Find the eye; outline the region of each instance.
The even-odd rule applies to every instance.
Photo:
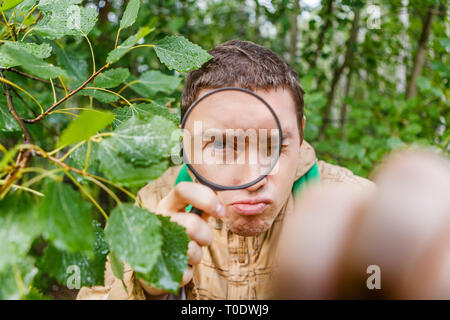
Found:
[[[215,149],[219,149],[221,150],[226,148],[226,142],[222,141],[220,139],[218,140],[214,140],[213,142],[213,146]]]

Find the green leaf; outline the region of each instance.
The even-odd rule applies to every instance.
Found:
[[[141,115],[137,114],[117,127],[112,136],[103,139],[99,146],[98,159],[100,162],[100,169],[106,177],[116,183],[126,186],[137,186],[142,185],[156,178],[166,170],[169,164],[168,160],[172,151],[178,142],[176,139],[171,140],[173,131],[178,130],[177,126],[172,122],[163,117],[150,114]]]
[[[41,226],[37,218],[37,211],[32,200],[27,193],[17,192],[10,192],[0,203],[0,271],[7,265],[17,263],[25,257],[29,250],[33,241],[41,232]]]
[[[59,76],[66,76],[65,71],[58,67],[50,64],[30,53],[15,46],[3,45],[1,48],[3,54],[6,54],[13,61],[18,65],[22,66],[25,70],[34,75],[41,78],[46,79],[50,79],[55,78]]]
[[[136,166],[148,166],[159,162],[170,157],[171,152],[177,141],[172,140],[172,133],[178,130],[174,123],[160,116],[142,117],[133,117],[115,130],[113,135],[105,139],[116,148],[118,155]]]
[[[170,107],[175,108],[178,110],[175,112],[179,113],[180,110],[179,105],[175,107],[173,106],[173,102],[175,102],[175,98],[165,96],[167,97],[161,97],[157,98],[152,101],[155,105],[163,107]]]
[[[186,21],[184,17],[179,17],[181,16],[175,17],[172,16],[170,20],[167,25],[167,27],[171,32],[172,33],[177,33],[182,27],[186,25]]]
[[[83,110],[78,118],[71,122],[67,128],[62,132],[61,138],[57,146],[58,147],[75,143],[89,138],[110,124],[114,119],[115,115],[111,112],[94,110]]]
[[[71,165],[81,170],[84,168],[85,163],[86,159],[87,147],[87,142],[70,154],[69,158],[75,163]],[[89,173],[97,174],[98,168],[98,159],[97,155],[98,151],[98,143],[91,142],[91,151],[89,159],[89,163],[87,169]]]
[[[206,62],[213,57],[199,46],[192,43],[182,36],[168,36],[157,42],[154,46],[155,51],[160,61],[171,69],[174,69],[180,72],[187,72],[201,67]]]
[[[13,67],[18,65],[18,63],[6,53],[0,51],[0,68],[8,68]]]
[[[163,241],[163,245],[161,249],[161,254],[157,262],[150,273],[146,274],[138,273],[137,275],[153,286],[162,289],[168,290],[176,295],[183,277],[183,273],[187,270],[188,262],[187,250],[189,241],[190,240],[185,231],[185,228],[169,220],[171,218],[160,215],[157,216],[161,223]]]
[[[58,280],[62,285],[66,285],[68,279],[72,274],[72,273],[69,267],[74,266],[78,266],[80,273],[80,286],[85,286],[104,285],[104,275],[106,259],[109,249],[104,237],[104,232],[97,220],[92,222],[94,230],[95,238],[94,245],[94,249],[90,257],[77,253],[71,253],[59,250],[51,245],[46,248],[42,265],[47,272]]]
[[[120,97],[112,93],[103,91],[102,90],[92,89],[84,89],[80,92],[85,95],[90,96],[99,101],[102,103],[110,103],[118,101]]]
[[[124,266],[122,261],[119,260],[114,252],[110,252],[109,257],[109,259],[111,266],[112,271],[115,277],[123,281]]]
[[[414,136],[418,134],[422,131],[423,128],[422,127],[419,123],[413,123],[407,126],[406,127],[404,131],[405,134],[413,135]]]
[[[119,156],[117,148],[109,141],[104,140],[100,145],[98,158],[100,162],[100,169],[106,177],[113,182],[126,187],[135,187],[142,186],[148,183],[148,182],[157,178],[166,171],[169,166],[169,162],[165,160],[153,165],[146,167],[136,167],[128,161]]]
[[[58,64],[67,71],[72,80],[70,84],[74,87],[78,87],[80,85],[85,82],[88,77],[88,65],[85,59],[76,51],[66,47],[60,48],[55,45],[54,48],[57,58]]]
[[[43,59],[49,57],[53,48],[47,43],[40,44],[20,42],[4,41],[4,46],[16,49],[16,50],[20,50],[33,55],[38,58]],[[15,56],[11,56],[6,52],[0,51],[0,68],[7,68],[16,66],[21,64],[13,57]]]
[[[303,76],[300,82],[303,90],[306,92],[310,92],[312,90],[314,78],[314,74],[308,74],[304,76]]]
[[[153,31],[154,30],[147,27],[141,27],[138,31],[138,33],[134,35],[131,36],[109,53],[107,58],[107,62],[112,64],[113,63],[117,61],[123,56],[142,38],[149,34],[149,33]]]
[[[420,91],[423,92],[427,92],[431,90],[432,86],[431,81],[424,77],[420,76],[416,79],[416,83],[419,88]]]
[[[32,54],[36,57],[42,59],[48,58],[51,54],[52,50],[52,47],[47,43],[38,44],[34,43],[19,42],[9,41],[5,41],[4,44],[5,46],[14,48],[20,50],[22,50],[30,54]]]
[[[16,6],[25,0],[3,0],[0,9],[1,7],[1,10],[5,11],[12,8]]]
[[[134,115],[140,115],[146,117],[153,115],[159,115],[172,122],[177,126],[180,124],[180,119],[178,114],[170,110],[166,107],[162,106],[152,103],[141,103],[132,107],[128,106],[118,108],[113,110],[114,114],[116,115],[115,119],[113,123],[113,127],[116,127],[128,120]]]
[[[144,97],[151,96],[158,92],[163,92],[170,93],[177,89],[181,82],[181,78],[164,74],[159,71],[154,70],[143,73],[139,79],[133,78],[130,80],[138,80],[138,82],[129,86],[129,87],[140,95]]]
[[[157,261],[161,253],[161,248],[163,244],[163,238],[161,234],[161,222],[155,215],[142,208],[137,207],[131,204],[123,204],[116,207],[112,212],[105,229],[105,236],[110,246],[110,249],[116,254],[117,258],[128,263],[136,272],[145,273],[149,273]]]
[[[130,0],[126,8],[122,18],[120,22],[120,29],[124,29],[130,27],[136,20],[138,13],[140,5],[140,0]]]
[[[387,145],[389,149],[396,149],[404,146],[405,145],[403,141],[399,138],[395,136],[391,136],[387,141]]]
[[[306,94],[305,97],[305,107],[309,108],[311,110],[317,110],[321,108],[325,105],[327,100],[323,92],[312,92],[314,93]]]
[[[22,1],[15,9],[17,16],[18,16],[23,13],[28,13],[29,10],[35,5],[37,1],[35,0],[24,0],[26,1]]]
[[[39,9],[45,12],[52,12],[56,10],[60,10],[63,8],[67,8],[71,5],[81,4],[83,0],[40,0],[38,6]]]
[[[38,271],[34,265],[34,261],[31,257],[26,257],[20,261],[16,264],[12,264],[0,270],[0,300],[17,300],[22,298],[27,295],[30,291],[32,281]]]
[[[79,193],[74,190],[68,185],[62,182],[50,181],[47,184],[43,192],[45,196],[41,202],[38,209],[40,223],[46,226],[44,232],[44,237],[48,240],[52,242],[55,247],[61,250],[72,252],[78,252],[88,254],[92,251],[94,244],[94,234],[91,222],[91,217],[90,213],[91,207],[90,203],[84,202],[81,198]]]
[[[8,111],[8,106],[2,101],[0,104],[0,132],[16,132],[20,131],[20,128],[17,122]]]
[[[111,248],[110,261],[116,278],[122,279],[123,267],[122,261],[128,263],[137,275],[156,287],[165,289],[176,293],[182,280],[183,273],[187,270],[188,257],[187,250],[189,239],[183,227],[171,221],[169,217],[153,214],[142,208],[137,207],[131,204],[124,204],[115,208],[112,213],[105,229],[106,238]]]
[[[52,39],[57,39],[66,35],[83,36],[88,34],[94,27],[97,21],[97,13],[96,8],[79,6],[77,4],[81,3],[81,0],[47,0],[45,1],[40,1],[38,6],[41,11],[44,12],[44,18],[34,27],[34,31],[38,33],[45,38]]]
[[[97,77],[94,82],[94,86],[104,88],[112,88],[116,87],[122,83],[130,76],[130,71],[126,68],[118,68],[114,69],[108,70],[107,71],[100,73]]]

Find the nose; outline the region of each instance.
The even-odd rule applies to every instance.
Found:
[[[254,192],[265,186],[267,183],[267,176],[264,177],[264,178],[259,181],[255,184],[246,188],[249,192]]]

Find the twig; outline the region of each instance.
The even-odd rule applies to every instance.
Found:
[[[29,144],[27,143],[31,143],[31,136],[26,127],[14,108],[14,106],[10,91],[10,89],[9,85],[3,82],[2,85],[3,83],[4,94],[6,98],[8,107],[8,110],[18,123],[23,133],[24,143]],[[0,75],[4,78],[3,73],[4,72],[0,71]]]
[[[24,18],[22,22],[17,31],[16,37],[17,36],[18,36],[21,30],[23,25],[26,21],[28,18],[38,6],[39,5],[35,5],[28,13]]]
[[[22,88],[16,84],[3,77],[0,77],[0,81],[9,85],[12,87],[16,88],[24,93],[32,99],[39,107],[42,113],[44,110],[40,103],[38,102],[36,98],[24,89]],[[21,119],[22,121],[24,120],[22,119]]]
[[[48,84],[51,84],[51,82],[47,80],[39,78],[29,74],[23,72],[19,70],[12,68],[10,68],[6,70],[9,71],[10,71],[15,73],[33,80]],[[66,90],[65,89],[62,85],[61,85],[55,83],[54,86],[60,89]],[[68,87],[67,89],[70,93],[72,90],[71,91]]]
[[[119,94],[111,90],[105,89],[106,88],[94,87],[87,87],[84,89],[91,90],[97,90],[107,92],[111,94],[113,94],[117,96],[123,100],[130,106],[132,106],[132,105],[126,98]]]
[[[68,170],[66,171],[65,172],[66,176],[68,176],[77,187],[84,193],[97,208],[102,214],[104,216],[105,220],[108,220],[108,217],[106,213],[103,209],[90,193],[87,191],[85,189],[69,172]]]
[[[39,114],[34,110],[33,109],[29,104],[24,100],[22,96],[20,96],[20,95],[14,87],[11,88],[14,93],[22,102],[27,108],[29,110],[33,113],[34,116],[36,116]]]
[[[38,151],[36,154],[41,157],[46,158],[53,162],[62,168],[66,170],[65,173],[80,189],[93,203],[99,210],[105,218],[108,221],[108,217],[106,213],[94,198],[87,192],[69,172],[70,171],[74,172],[84,177],[93,182],[96,179],[86,172],[82,171],[67,164],[52,156],[51,156],[44,152]],[[98,180],[97,182],[94,182],[97,184]]]
[[[90,173],[89,172],[80,170],[67,164],[59,159],[52,156],[45,152],[46,151],[37,150],[36,155],[47,159],[53,162],[60,167],[66,170],[68,170],[76,173],[84,177],[90,177],[90,178],[102,181],[118,189],[130,197],[131,199],[136,200],[136,198],[131,192],[107,179]],[[98,134],[101,135],[103,134]]]
[[[106,64],[93,74],[81,85],[76,89],[69,94],[60,99],[59,101],[55,103],[44,112],[38,116],[33,119],[22,119],[22,121],[26,123],[33,124],[42,120],[52,111],[57,107],[87,86],[87,84],[91,81],[99,74],[110,65]]]
[[[20,171],[20,169],[26,167],[30,158],[31,154],[30,150],[21,149],[18,154],[16,161],[16,168],[9,172],[5,180],[5,182],[0,189],[0,195],[2,195],[4,191],[8,189],[15,180]],[[15,109],[14,106],[10,91],[10,87],[7,83],[3,82],[2,83],[8,107],[8,110],[14,118],[18,123],[22,131],[23,138],[24,140],[24,144],[31,144],[32,140],[31,136],[28,130],[18,114]],[[3,72],[1,70],[0,73],[1,77],[4,78]]]

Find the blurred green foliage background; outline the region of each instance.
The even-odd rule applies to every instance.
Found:
[[[315,148],[319,158],[348,167],[357,174],[367,176],[378,161],[389,151],[400,146],[413,143],[434,146],[448,153],[450,132],[448,127],[450,106],[449,102],[450,42],[449,10],[447,0],[427,0],[360,1],[354,0],[225,0],[144,1],[137,25],[149,25],[159,30],[151,36],[158,38],[165,34],[177,33],[208,50],[222,42],[236,38],[255,42],[268,47],[286,59],[299,74],[301,84],[305,91],[306,128],[305,137]],[[112,41],[114,24],[121,15],[123,1],[86,1],[100,9],[100,22],[93,32],[99,57]],[[120,63],[131,67],[134,73],[160,67],[154,53],[136,50]],[[170,96],[178,100],[180,91]],[[85,47],[84,55],[89,54]]]
[[[233,39],[249,40],[268,47],[281,56],[297,71],[305,93],[305,139],[315,148],[318,158],[347,167],[357,174],[367,177],[384,155],[395,148],[411,144],[430,146],[447,155],[449,151],[449,116],[450,32],[448,3],[444,0],[367,0],[142,0],[136,21],[117,34],[128,0],[62,0],[58,3],[65,9],[72,4],[84,6],[84,23],[90,24],[93,11],[98,14],[98,21],[89,27],[88,39],[64,29],[62,35],[48,38],[39,26],[59,25],[50,19],[53,10],[43,0],[35,11],[36,0],[10,1],[15,7],[14,11],[5,9],[5,17],[0,17],[1,32],[0,61],[2,78],[27,90],[46,108],[64,97],[64,80],[69,90],[77,88],[90,76],[95,64],[98,71],[117,43],[123,44],[127,38],[145,30],[148,34],[130,51],[114,64],[114,69],[95,79],[91,85],[119,93],[125,100],[106,90],[83,89],[37,124],[25,124],[35,145],[47,151],[56,150],[53,155],[62,161],[50,161],[35,148],[29,162],[19,169],[6,165],[16,158],[19,144],[24,142],[22,129],[8,111],[4,80],[1,87],[0,120],[2,188],[14,172],[21,172],[20,183],[37,191],[32,195],[12,187],[13,192],[0,202],[0,221],[12,221],[11,226],[0,223],[0,238],[12,245],[0,252],[0,280],[8,278],[10,292],[0,290],[0,297],[21,297],[16,281],[10,276],[16,262],[28,272],[27,285],[38,290],[27,292],[28,298],[42,298],[41,293],[57,298],[73,298],[77,292],[64,287],[65,271],[57,262],[61,259],[86,262],[85,270],[95,272],[94,282],[101,281],[105,259],[109,249],[99,230],[105,223],[105,218],[120,201],[130,202],[129,193],[135,194],[140,186],[163,173],[169,164],[167,150],[157,155],[158,144],[140,145],[138,137],[145,134],[161,142],[169,129],[179,123],[179,102],[185,71],[196,68],[210,57],[200,48],[208,50],[220,43]],[[68,240],[70,232],[89,232],[94,240],[94,228],[100,261],[87,261],[77,245],[62,253],[51,246]],[[180,37],[171,38],[173,50],[180,43],[196,54],[194,59],[179,62],[173,69],[154,49],[153,44],[164,45],[165,37],[179,34],[193,43],[188,43]],[[61,219],[56,227],[62,236],[56,240],[48,236],[48,218],[58,219],[64,213],[61,205],[72,206],[85,215],[85,229],[73,230]],[[9,86],[17,113],[26,120],[39,117],[40,111],[22,91]],[[33,56],[18,52],[11,40],[11,30],[4,24],[6,19],[13,25],[24,47],[30,43],[40,46]],[[109,179],[117,194],[114,198],[104,187],[80,174],[80,170]],[[53,76],[37,80],[22,73],[43,74],[26,57],[43,65],[48,71],[62,74],[61,83]],[[115,120],[110,124],[110,112],[97,117],[79,112],[79,107],[114,112]],[[62,162],[71,167],[72,180],[61,174]],[[19,62],[11,69],[7,57],[15,52]],[[87,204],[94,199],[106,213],[102,216],[97,207]],[[55,208],[62,209],[60,215],[46,216]],[[94,137],[94,133],[107,127],[115,134],[102,132]],[[86,138],[82,147],[70,147]],[[32,221],[45,222],[42,230]],[[91,219],[101,222],[90,229]],[[11,262],[10,248],[18,260]],[[18,232],[17,242],[11,236],[11,232]],[[153,239],[142,239],[142,243],[151,244]],[[142,157],[133,164],[133,156]],[[120,143],[123,150],[113,150]],[[59,200],[51,192],[61,195]],[[54,181],[63,182],[56,187]]]

